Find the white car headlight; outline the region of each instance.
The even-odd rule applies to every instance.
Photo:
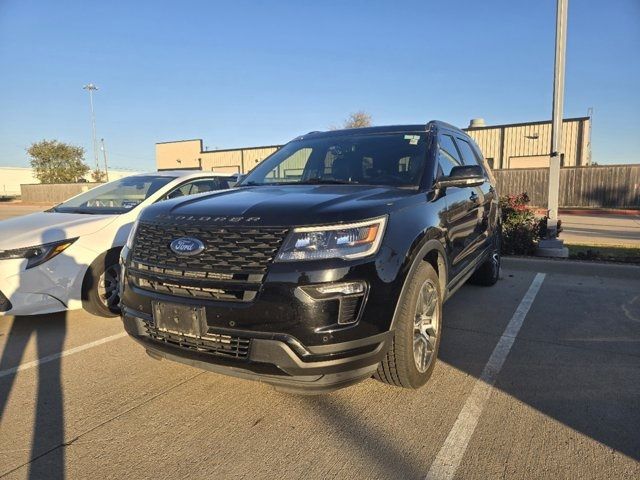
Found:
[[[26,270],[38,266],[60,254],[75,242],[77,238],[69,239],[40,245],[10,250],[0,251],[0,260],[5,259],[11,259],[26,258],[27,260]]]
[[[133,245],[133,241],[139,224],[139,220],[136,219],[136,220],[133,224],[126,241],[125,246],[127,249],[131,249]]]
[[[281,262],[290,261],[299,261],[334,258],[353,259],[360,258],[375,254],[378,250],[384,233],[387,216],[355,223],[316,227],[308,227],[296,228],[289,234],[279,252],[276,260]]]

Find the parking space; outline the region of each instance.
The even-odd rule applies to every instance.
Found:
[[[638,478],[640,471],[640,276],[638,267],[535,260],[506,259],[499,285],[493,288],[465,286],[444,306],[445,327],[439,362],[429,383],[419,391],[399,390],[371,380],[328,395],[307,397],[279,393],[265,385],[226,377],[147,357],[140,346],[122,336],[119,320],[98,319],[80,312],[42,317],[0,318],[0,478],[183,478],[314,478],[477,478]],[[487,373],[487,363],[496,353],[505,355],[502,367]],[[461,455],[453,470],[433,467],[440,461],[453,463]],[[533,296],[530,289],[539,272],[545,274]],[[520,314],[522,323],[514,338],[508,336]],[[475,402],[477,391],[488,388],[484,402]],[[528,312],[523,310],[527,298],[531,299]]]

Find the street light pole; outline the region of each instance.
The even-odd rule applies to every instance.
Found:
[[[99,164],[97,148],[96,126],[95,117],[93,98],[93,92],[98,90],[98,87],[91,82],[83,87],[83,89],[87,90],[89,94],[90,101],[91,115],[92,120],[93,142],[93,148],[94,158],[96,166],[96,170],[99,170]]]
[[[550,157],[548,217],[547,226],[548,238],[557,238],[558,203],[559,191],[559,176],[564,147],[562,140],[564,94],[565,66],[566,37],[568,0],[557,0],[555,60],[552,115],[552,140]]]
[[[537,254],[541,256],[568,257],[568,250],[557,237],[558,233],[557,229],[559,196],[559,179],[564,147],[562,141],[565,67],[566,38],[567,34],[567,22],[568,0],[557,0],[555,50],[554,80],[553,87],[552,123],[552,136],[549,169],[548,202],[547,238],[539,242]]]
[[[108,183],[109,180],[108,165],[106,148],[104,140],[104,138],[101,138],[101,149],[103,153],[104,162],[105,170],[105,178]]]

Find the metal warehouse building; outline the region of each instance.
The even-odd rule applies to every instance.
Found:
[[[549,167],[549,154],[551,147],[551,121],[546,121],[488,126],[484,125],[483,119],[474,119],[465,131],[477,142],[493,169],[503,169]],[[564,153],[563,166],[582,166],[590,164],[590,127],[591,123],[589,117],[581,117],[563,120],[562,143],[564,147]]]
[[[549,154],[551,142],[551,121],[545,121],[499,125],[485,125],[483,119],[473,119],[466,130],[477,142],[493,169],[506,169],[547,167],[549,163]],[[219,150],[203,150],[203,142],[199,139],[156,143],[156,163],[158,170],[175,169],[199,169],[233,173],[238,172],[245,173],[281,146],[277,145]],[[590,164],[590,131],[591,125],[589,116],[563,120],[563,137],[564,153],[563,166],[582,166]]]

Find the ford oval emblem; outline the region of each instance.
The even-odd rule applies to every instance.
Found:
[[[187,237],[183,237],[173,240],[170,244],[170,248],[175,254],[183,256],[187,256],[196,255],[202,252],[205,248],[204,243],[200,240],[195,238]]]

